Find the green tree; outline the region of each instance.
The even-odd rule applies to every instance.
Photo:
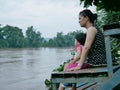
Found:
[[[9,46],[8,42],[4,39],[4,33],[3,35],[4,32],[1,26],[0,29],[0,48],[8,47]]]
[[[80,0],[81,4],[80,2],[81,5],[83,2],[84,6],[84,7],[88,7],[94,5],[96,6],[98,10],[104,9],[106,11],[120,11],[120,7],[119,9],[120,5],[120,1],[118,0]]]
[[[28,40],[26,40],[28,44],[28,46],[33,47],[37,47],[41,46],[43,42],[43,37],[42,39],[41,34],[38,30],[36,33],[36,31],[33,27],[33,26],[29,27],[28,27],[26,31],[26,39]]]
[[[59,47],[60,47],[64,46],[65,42],[64,40],[64,36],[62,32],[57,32],[57,36],[54,38],[55,42],[55,44]]]
[[[51,39],[47,42],[45,43],[47,43],[46,46],[51,47],[56,47],[54,39]]]
[[[7,25],[2,28],[2,33],[3,37],[2,35],[4,41],[3,42],[7,44],[7,42],[9,47],[17,48],[20,47],[18,48],[23,47],[24,47],[24,42],[23,44],[24,37],[22,31],[23,30],[17,27],[15,27],[8,25]]]

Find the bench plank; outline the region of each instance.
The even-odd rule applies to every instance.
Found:
[[[97,84],[97,82],[93,83],[89,83],[78,88],[78,90],[85,90]]]
[[[105,37],[107,35],[108,35],[114,38],[116,38],[120,39],[120,23],[115,23],[117,24],[113,24],[105,25],[103,27]]]
[[[103,30],[108,30],[118,28],[120,28],[120,23],[117,23],[115,24],[103,25]]]
[[[72,71],[66,72],[68,71],[58,72],[52,72],[51,77],[54,78],[67,78],[72,77],[76,78],[81,77],[86,77],[84,76],[89,77],[95,77],[93,76],[97,77],[95,76],[106,75],[107,77],[108,73],[108,69],[106,67],[102,67],[100,68],[93,68],[83,69],[76,71]],[[120,64],[117,65],[113,67],[113,72],[115,72],[120,68]]]

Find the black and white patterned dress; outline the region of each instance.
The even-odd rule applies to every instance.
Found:
[[[101,65],[106,64],[106,56],[105,45],[104,36],[101,30],[100,30],[95,26],[94,26],[97,30],[97,35],[96,33],[95,39],[88,54],[88,60],[87,61],[89,64],[97,66],[98,64],[98,66]]]

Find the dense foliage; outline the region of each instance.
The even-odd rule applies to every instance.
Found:
[[[63,32],[58,32],[56,36],[55,37],[48,40],[44,39],[46,38],[41,37],[41,33],[35,29],[34,28],[33,26],[28,27],[24,36],[21,28],[20,30],[20,28],[8,25],[7,25],[3,27],[0,27],[0,48],[17,48],[32,47],[66,47],[73,46],[74,44],[74,35],[79,32],[82,32],[77,30],[76,31],[68,33],[69,34],[64,35]]]
[[[120,7],[119,9],[120,5],[120,1],[118,0],[80,0],[80,2],[84,4],[84,7],[86,7],[94,5],[96,6],[98,10],[101,10],[102,9],[106,11],[120,11]]]
[[[41,33],[40,32],[36,32],[32,26],[30,27],[26,30],[26,38],[23,34],[22,29],[18,28],[19,27],[15,27],[8,25],[7,25],[3,27],[0,27],[0,48],[16,48],[31,47],[35,47],[39,46],[43,39],[42,40]]]
[[[17,27],[13,27],[11,26],[7,25],[1,28],[0,26],[0,48],[3,47],[23,47],[24,45],[24,37],[21,29]]]
[[[63,32],[58,32],[56,36],[48,41],[46,44],[46,46],[53,47],[69,47],[74,45],[74,37],[76,33],[81,32],[83,31],[74,31],[69,33],[65,35],[64,36]]]
[[[99,15],[97,23],[102,29],[103,24],[104,25],[109,24],[113,24],[120,23],[120,11],[115,12],[115,11],[110,12],[100,11],[98,13]],[[120,51],[120,39],[112,38],[111,39],[111,43],[112,55],[116,58],[114,59],[118,59],[120,56],[120,54],[117,52]]]

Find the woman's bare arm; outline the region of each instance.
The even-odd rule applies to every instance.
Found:
[[[92,27],[90,27],[87,32],[87,34],[85,44],[83,48],[83,50],[81,54],[81,57],[79,63],[80,64],[78,68],[77,66],[76,69],[80,69],[86,58],[91,47],[97,32],[96,28]]]

